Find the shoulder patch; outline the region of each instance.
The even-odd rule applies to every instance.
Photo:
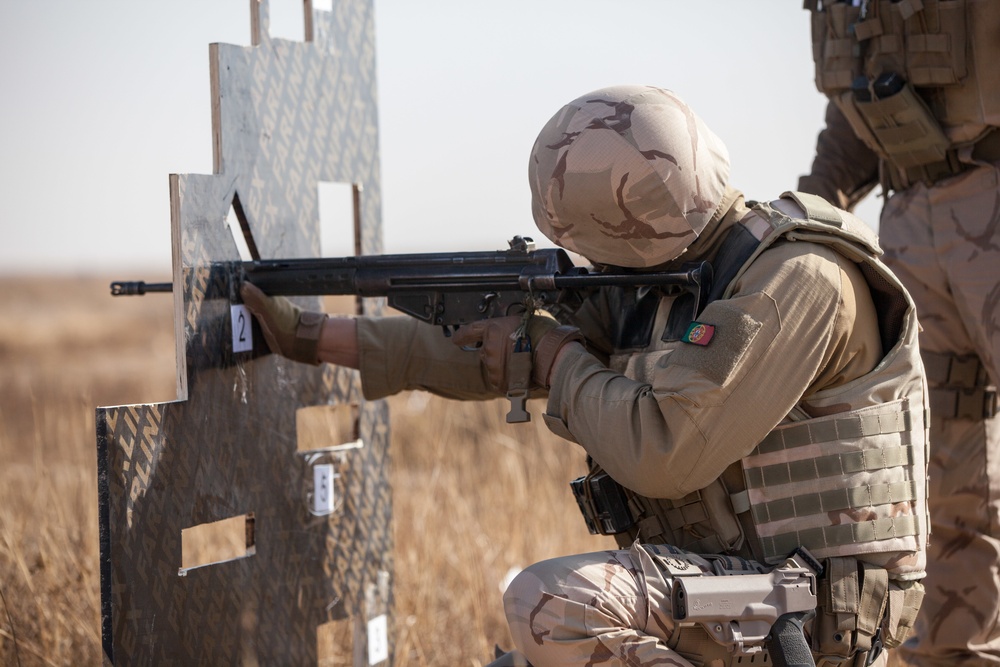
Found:
[[[711,317],[715,324],[701,326],[712,326],[711,345],[706,347],[704,335],[701,344],[681,345],[669,358],[671,364],[696,369],[711,381],[721,386],[726,385],[741,366],[744,355],[751,346],[763,326],[762,321],[758,318],[767,316],[762,307],[754,309],[753,313],[745,311],[726,301],[716,301],[707,308],[712,310]],[[691,325],[697,327],[700,323],[695,322]]]
[[[680,341],[696,345],[707,346],[711,341],[715,333],[715,325],[692,321]]]

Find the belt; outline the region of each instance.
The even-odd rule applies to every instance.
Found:
[[[964,152],[969,147],[949,148],[944,159],[917,167],[903,168],[897,167],[889,160],[881,160],[881,171],[883,175],[883,184],[893,191],[903,190],[917,183],[923,183],[929,187],[940,181],[965,172],[980,165],[961,161],[959,157],[960,152]],[[1000,162],[1000,131],[993,129],[972,146],[971,159],[978,162]]]

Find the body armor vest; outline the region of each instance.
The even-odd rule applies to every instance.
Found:
[[[782,561],[795,547],[804,546],[819,558],[852,556],[887,569],[893,578],[909,579],[922,577],[928,525],[926,497],[927,436],[925,386],[916,339],[918,329],[913,303],[894,275],[876,258],[880,251],[874,234],[858,219],[809,194],[789,193],[776,203],[757,205],[729,234],[715,261],[716,281],[709,300],[729,297],[735,281],[762,252],[779,240],[797,240],[828,245],[858,264],[869,286],[880,318],[883,358],[875,369],[845,385],[809,395],[810,413],[829,415],[815,419],[798,407],[761,442],[754,451],[708,487],[681,499],[652,499],[625,492],[634,525],[615,536],[623,546],[637,538],[650,543],[668,543],[694,552],[735,554],[773,564]],[[650,335],[641,351],[632,339],[612,356],[611,367],[634,379],[646,382],[656,360],[672,351],[684,329],[670,324],[678,306],[676,297],[660,299]],[[684,326],[698,315],[685,311]]]
[[[1000,4],[990,0],[864,0],[860,3],[805,0],[805,7],[811,10],[816,87],[838,105],[857,136],[899,173],[891,174],[894,185],[905,186],[914,180],[932,181],[958,171],[959,163],[1000,160],[1000,139],[995,131],[987,143],[983,139],[1000,125],[1000,79],[994,70],[1000,51],[996,34],[1000,27]]]
[[[1000,23],[1000,7],[992,0],[866,0],[858,6],[848,2],[819,2],[807,0],[805,5],[812,11],[812,37],[817,89],[831,97],[858,89],[858,78],[872,83],[885,73],[895,73],[917,90],[953,142],[960,143],[975,140],[987,126],[1000,126],[1000,80],[993,70],[1000,55],[1000,45],[995,36]]]

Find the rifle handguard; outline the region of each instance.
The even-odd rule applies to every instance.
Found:
[[[565,345],[573,341],[584,342],[584,337],[578,328],[565,325],[552,328],[540,338],[533,348],[533,381],[538,385],[545,388],[549,387],[549,377],[556,358],[560,349]]]

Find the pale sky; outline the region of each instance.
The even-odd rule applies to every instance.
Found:
[[[528,152],[540,127],[566,102],[594,89],[624,83],[659,85],[677,92],[728,145],[732,162],[731,182],[753,199],[771,199],[796,185],[798,176],[809,168],[826,101],[814,88],[807,13],[798,1],[680,0],[427,0],[374,0],[385,252],[500,250],[514,234],[538,236],[531,220],[527,182]],[[212,173],[209,43],[250,44],[250,0],[47,0],[0,0],[0,272],[48,271],[101,273],[123,278],[170,279],[169,173]],[[271,0],[271,36],[302,40],[302,1]],[[880,203],[871,197],[856,212],[875,228]]]

